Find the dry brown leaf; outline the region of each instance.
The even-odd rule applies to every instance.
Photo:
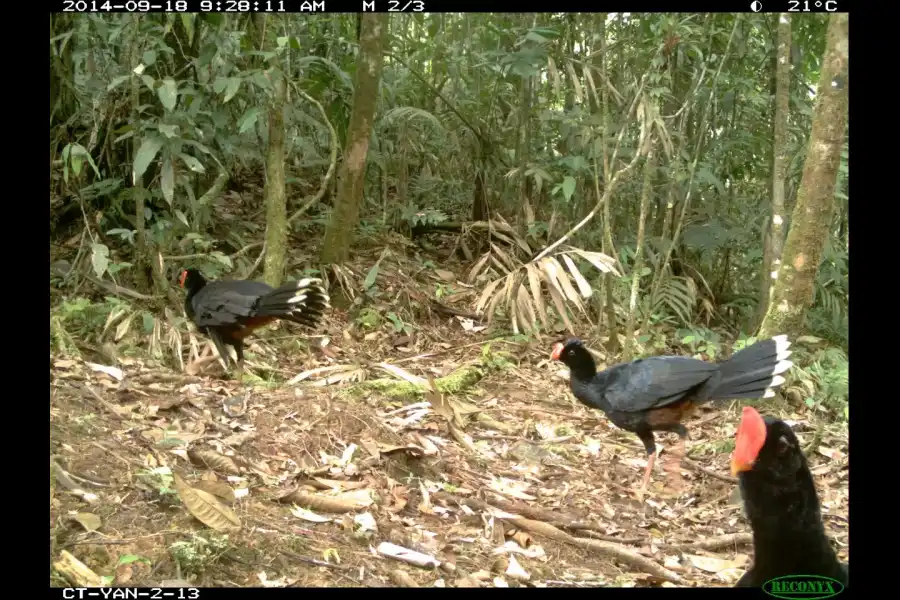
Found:
[[[216,471],[233,475],[241,475],[241,470],[233,459],[210,450],[189,450],[188,456],[193,464],[212,469]]]
[[[717,573],[727,569],[738,568],[734,561],[708,556],[686,554],[686,556],[693,566],[703,571],[711,573]]]
[[[490,258],[490,252],[486,252],[475,264],[470,271],[467,280],[469,283],[473,283],[484,268],[487,264]]]
[[[400,367],[387,363],[382,362],[377,364],[378,367],[397,377],[415,385],[422,386],[426,385],[427,381],[423,378],[419,377]]]
[[[207,492],[215,496],[228,503],[233,503],[236,498],[235,492],[230,485],[224,482],[205,479],[201,479],[193,484],[194,488]]]
[[[100,517],[92,513],[81,512],[76,514],[73,519],[83,526],[85,530],[89,532],[98,530],[102,524]]]
[[[561,254],[562,258],[569,270],[579,289],[579,292],[583,298],[589,298],[592,294],[592,289],[581,273],[573,260],[566,254]]]
[[[434,272],[439,278],[447,282],[452,283],[456,281],[456,276],[453,272],[445,270],[439,269],[435,269]]]
[[[581,105],[584,101],[584,94],[581,82],[574,68],[572,61],[567,61],[566,66],[567,71],[570,77],[576,100]]]
[[[559,99],[562,95],[561,88],[561,79],[560,74],[552,57],[548,55],[548,70],[551,75],[554,91],[555,97]]]
[[[532,298],[537,309],[538,315],[541,321],[543,329],[549,329],[546,308],[541,290],[541,277],[537,266],[533,263],[526,263],[526,269]]]
[[[200,521],[211,528],[221,532],[234,532],[240,530],[241,522],[238,516],[215,496],[208,492],[191,487],[185,483],[177,473],[173,473],[175,489],[188,511]]]
[[[569,331],[574,335],[575,331],[573,326],[569,318],[561,292],[557,289],[555,285],[548,285],[550,295],[558,314],[563,321]]]
[[[608,272],[616,276],[620,275],[615,266],[616,261],[611,257],[601,252],[586,251],[581,249],[569,246],[568,250],[590,262],[595,268],[604,273]]]
[[[475,310],[479,313],[482,313],[487,303],[495,298],[493,294],[495,290],[504,280],[502,277],[489,283],[482,292],[476,304]]]
[[[319,367],[301,372],[289,380],[285,385],[290,386],[298,383],[315,375],[318,375],[324,373],[331,373],[337,371],[353,371],[358,368],[354,365],[329,365],[327,366]],[[330,375],[327,379],[331,379]]]
[[[359,490],[365,492],[365,496],[360,496],[357,491],[349,492],[335,496],[329,496],[318,494],[311,494],[295,490],[279,499],[283,502],[290,502],[314,510],[340,514],[354,511],[369,506],[373,501],[370,493],[366,490]]]
[[[585,312],[580,295],[572,285],[567,275],[565,270],[555,257],[548,257],[542,260],[548,265],[553,264],[552,274],[557,280],[560,286],[563,290],[568,300],[577,307],[583,313]]]

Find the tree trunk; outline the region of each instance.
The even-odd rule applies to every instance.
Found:
[[[797,333],[802,330],[806,309],[812,303],[815,279],[830,229],[834,200],[834,192],[846,127],[849,77],[848,68],[848,14],[840,13],[829,16],[825,55],[818,86],[810,139],[800,188],[784,250],[784,258],[775,280],[771,304],[761,328],[761,335],[766,336],[783,333]]]
[[[772,192],[772,212],[764,238],[764,256],[760,279],[760,292],[755,326],[761,324],[768,309],[773,280],[777,275],[781,263],[784,241],[785,183],[788,165],[787,144],[790,80],[791,17],[789,13],[783,13],[778,16],[776,65],[775,81],[773,133]]]
[[[270,72],[273,79],[274,96],[270,101],[268,112],[268,143],[266,163],[265,199],[266,207],[266,253],[264,261],[264,281],[275,288],[281,284],[285,273],[285,264],[287,240],[287,215],[285,169],[285,137],[284,108],[286,100],[286,84],[283,73],[278,69],[272,68]]]
[[[355,77],[354,100],[339,178],[338,191],[332,216],[326,229],[321,258],[321,263],[330,264],[348,260],[353,229],[357,223],[360,203],[364,192],[366,159],[375,111],[382,68],[387,20],[385,13],[365,13],[362,17],[361,37],[358,58],[358,66]]]

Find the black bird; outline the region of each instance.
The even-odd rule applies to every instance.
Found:
[[[787,575],[819,575],[839,580],[846,588],[849,584],[849,564],[839,562],[826,534],[814,481],[796,435],[786,423],[771,416],[762,417],[753,407],[744,407],[731,459],[731,472],[738,477],[746,514],[752,528],[754,544],[754,562],[737,583],[735,587],[760,587],[771,579]]]
[[[696,406],[707,402],[739,398],[762,398],[774,396],[773,389],[786,381],[779,374],[789,369],[792,364],[788,359],[790,343],[783,334],[756,343],[736,353],[728,359],[716,364],[689,357],[671,356],[651,357],[618,364],[598,373],[593,358],[579,339],[573,339],[555,345],[551,357],[566,364],[571,372],[570,385],[574,396],[583,404],[603,411],[617,427],[634,433],[642,440],[649,457],[639,494],[646,489],[656,457],[654,431],[673,432],[679,436],[682,455],[688,432],[682,423]]]
[[[179,282],[187,291],[185,310],[188,316],[199,329],[211,338],[227,367],[231,362],[225,345],[234,347],[237,358],[237,380],[241,380],[243,369],[243,339],[254,330],[278,319],[283,319],[311,327],[316,325],[329,305],[329,297],[319,279],[307,278],[287,283],[276,289],[262,282],[243,280],[207,281],[197,269],[190,268],[182,271]]]

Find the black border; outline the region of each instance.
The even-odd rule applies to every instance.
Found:
[[[861,218],[854,221],[854,249],[849,261],[858,277],[873,267],[872,280],[851,284],[855,301],[850,305],[851,321],[857,324],[858,356],[851,360],[853,376],[850,436],[854,446],[848,459],[860,473],[850,479],[850,538],[857,541],[852,550],[854,581],[858,588],[875,592],[883,585],[890,587],[897,568],[893,536],[888,532],[896,527],[896,502],[888,487],[893,474],[890,441],[900,423],[900,397],[893,388],[899,353],[893,346],[896,328],[892,322],[897,304],[892,301],[897,259],[889,243],[899,223],[887,215],[896,207],[897,184],[892,135],[887,134],[896,124],[893,96],[888,88],[894,81],[892,33],[886,30],[891,19],[882,19],[883,31],[875,31],[877,11],[855,11],[850,24],[850,44],[854,50],[852,64],[871,68],[869,77],[859,69],[850,89],[849,115],[853,120],[856,157],[852,182],[860,208],[850,210]],[[30,268],[28,257],[31,236],[25,233],[24,241],[7,246],[7,276],[13,287],[0,296],[6,318],[7,347],[12,352],[6,369],[19,369],[25,381],[32,357],[44,352],[38,346],[49,340],[49,296],[43,296],[40,282],[27,283],[38,270]],[[49,113],[49,79],[45,79],[45,111],[29,98],[30,88],[20,84],[34,74],[28,62],[43,60],[32,69],[42,73],[49,62],[49,45],[44,40],[45,29],[23,39],[43,44],[46,52],[22,53],[6,64],[10,105],[7,122],[8,148],[18,147],[24,156],[33,142],[36,147],[34,161],[23,161],[15,156],[7,160],[9,184],[21,176],[22,184],[43,179],[50,186],[46,140],[32,131],[34,124],[44,121]],[[18,494],[8,494],[25,527],[33,527],[47,519],[47,505],[29,500],[34,496],[49,497],[39,490],[49,482],[49,407],[26,393],[6,393],[8,416],[18,408],[23,411],[18,425],[29,427],[25,415],[34,410],[48,418],[47,456],[24,451],[17,483]],[[42,586],[47,575],[38,556],[50,557],[49,538],[38,531],[13,536],[20,556],[18,582]],[[582,588],[570,593],[636,594],[703,595],[724,593],[769,598],[762,590],[717,588]],[[28,207],[39,200],[14,192],[11,184],[7,189],[9,227],[30,226],[27,215],[15,216],[17,206]],[[200,590],[200,597],[254,593],[262,588],[209,588]],[[48,247],[34,249],[47,254],[46,278],[49,271],[49,201],[41,199],[42,213],[47,220]],[[883,533],[865,537],[855,532],[868,530],[870,516]],[[869,42],[890,50],[878,59],[866,50]],[[867,308],[869,288],[879,286],[877,304]],[[869,252],[876,240],[889,242],[880,253]],[[296,593],[296,588],[264,590],[269,594]],[[50,598],[63,598],[62,588],[50,588]],[[502,593],[498,588],[482,588],[468,593]],[[516,594],[541,593],[536,588],[518,588]],[[17,26],[30,27],[30,18],[16,19]],[[881,466],[865,476],[864,464]],[[868,443],[884,444],[885,448],[869,451]],[[404,588],[391,588],[391,595],[404,595]],[[852,597],[849,588],[837,597]],[[14,133],[19,123],[25,125],[18,135]],[[636,0],[628,0],[634,12]],[[604,2],[603,10],[614,10]],[[868,315],[878,320],[867,323]],[[688,9],[680,3],[677,10]]]

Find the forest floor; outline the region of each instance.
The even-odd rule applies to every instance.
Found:
[[[276,325],[252,339],[247,371],[279,374],[279,386],[248,376],[242,385],[226,377],[216,361],[194,376],[137,357],[120,358],[116,367],[61,356],[51,359],[50,437],[52,453],[50,531],[53,561],[82,562],[81,580],[97,577],[111,585],[284,586],[729,586],[752,560],[752,544],[728,461],[739,412],[737,403],[701,412],[689,422],[688,460],[680,466],[681,488],[664,467],[674,459],[661,456],[643,503],[633,493],[647,460],[637,437],[615,429],[602,414],[578,405],[570,395],[563,366],[548,360],[549,343],[487,342],[487,333],[456,317],[418,328],[414,339],[398,340],[396,334],[350,335],[346,313],[336,308],[322,331],[307,339],[310,349],[283,351],[273,346],[288,333],[301,335],[289,324]],[[826,528],[844,560],[848,558],[848,439],[845,425],[810,423],[806,409],[782,409],[805,444],[818,437],[810,461],[821,498]],[[431,376],[447,393],[417,391],[408,381]],[[676,438],[658,434],[660,445],[668,448]],[[50,585],[66,585],[54,570]],[[331,338],[324,350],[318,343],[323,332]]]

